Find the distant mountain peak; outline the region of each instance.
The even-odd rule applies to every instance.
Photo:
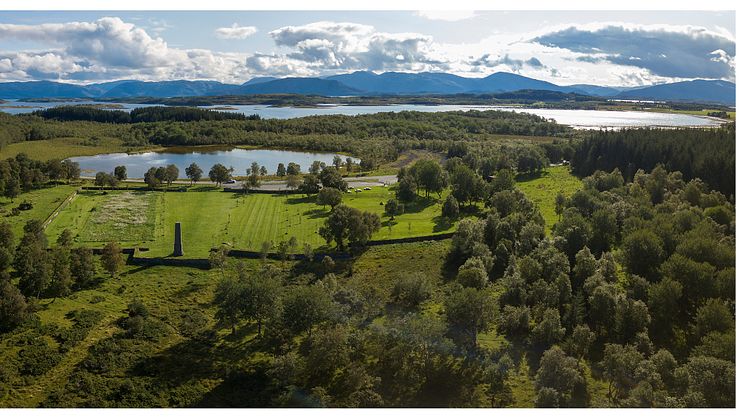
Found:
[[[354,72],[320,77],[255,77],[240,85],[226,84],[209,80],[180,80],[156,81],[122,80],[82,85],[52,81],[8,82],[0,84],[0,98],[13,99],[44,98],[89,98],[197,96],[255,94],[297,94],[329,96],[376,95],[438,95],[461,94],[490,94],[514,92],[523,90],[548,91],[624,99],[640,99],[711,102],[735,105],[735,84],[724,80],[708,80],[702,79],[634,88],[607,87],[584,84],[563,86],[513,73],[500,71],[483,77],[464,77],[444,72],[429,72],[415,73],[391,71],[378,74],[370,71],[359,70]]]

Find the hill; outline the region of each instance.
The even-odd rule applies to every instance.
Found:
[[[727,81],[719,80],[695,80],[681,82],[657,85],[643,88],[628,90],[613,97],[619,99],[635,99],[646,100],[708,102],[724,104],[735,106],[735,84]]]

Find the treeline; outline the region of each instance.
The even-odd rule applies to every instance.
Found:
[[[713,188],[729,196],[736,195],[735,165],[736,159],[735,150],[736,128],[734,122],[719,129],[678,129],[674,130],[654,129],[642,129],[596,132],[578,145],[572,161],[573,172],[581,176],[589,176],[597,170],[608,171],[619,169],[627,182],[631,181],[638,169],[650,171],[661,162],[668,170],[681,172],[686,180],[700,178]]]
[[[80,169],[78,163],[67,160],[52,160],[44,162],[29,159],[25,154],[21,153],[15,157],[0,161],[0,193],[11,200],[18,196],[22,191],[28,191],[32,189],[40,187],[51,180],[71,180],[78,179],[80,175]]]
[[[259,120],[259,115],[251,115],[247,116],[236,112],[217,111],[192,107],[168,107],[160,106],[137,108],[129,112],[120,110],[107,110],[96,107],[83,105],[75,105],[73,106],[60,106],[32,112],[33,115],[48,119],[53,119],[63,121],[87,121],[107,123],[124,124],[144,122],[161,122],[165,121],[180,122],[207,121],[240,120]]]
[[[367,157],[378,162],[395,160],[403,150],[421,149],[444,153],[456,143],[468,143],[468,148],[507,148],[518,143],[527,143],[526,139],[511,139],[510,136],[549,136],[557,138],[557,144],[565,142],[565,138],[575,135],[573,130],[537,116],[522,113],[494,111],[469,111],[436,113],[414,112],[391,112],[368,115],[349,116],[339,115],[317,116],[284,120],[203,120],[186,122],[172,121],[130,123],[103,123],[87,121],[62,121],[55,119],[45,119],[37,115],[0,115],[0,144],[58,138],[83,138],[87,142],[95,143],[94,139],[107,138],[121,138],[127,146],[165,145],[248,145],[264,147],[336,152],[344,152]],[[119,111],[108,111],[89,107],[85,109],[73,106],[71,111],[100,115],[107,121],[116,119]],[[179,108],[152,107],[132,112],[177,112]],[[49,109],[49,116],[60,110]],[[543,146],[548,158],[550,149]],[[210,112],[197,109],[196,112]]]

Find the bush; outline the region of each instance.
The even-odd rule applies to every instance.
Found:
[[[392,292],[392,297],[393,301],[405,307],[414,308],[425,301],[431,296],[433,289],[432,283],[427,276],[421,273],[414,274],[400,277],[394,285]]]
[[[22,375],[30,375],[37,376],[46,373],[59,363],[62,357],[59,352],[51,347],[43,337],[39,337],[29,345],[20,350],[18,355],[21,364],[19,370]]]

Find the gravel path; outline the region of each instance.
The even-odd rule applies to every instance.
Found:
[[[350,187],[359,188],[390,185],[397,182],[397,175],[383,175],[381,176],[373,176],[351,177],[344,178]],[[288,189],[284,181],[273,180],[263,181],[258,189],[269,191],[284,191]],[[243,187],[241,180],[233,183],[222,184],[223,187],[233,189],[242,189]],[[172,184],[184,184],[188,185],[192,182],[185,180],[177,180]],[[209,181],[199,181],[194,184],[207,185],[214,185],[214,183]],[[137,183],[141,183],[142,179],[128,179],[124,182]],[[85,176],[80,177],[84,179],[94,179],[93,177]]]

